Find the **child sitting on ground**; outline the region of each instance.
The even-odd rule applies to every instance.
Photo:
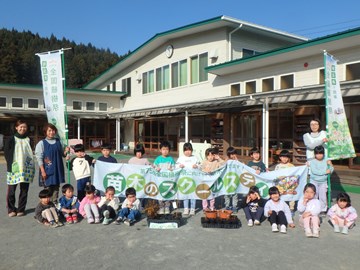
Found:
[[[224,196],[225,202],[225,206],[227,210],[231,210],[234,212],[232,213],[237,213],[238,195],[237,193],[230,195],[226,195]],[[227,150],[227,156],[228,160],[234,160],[238,161],[237,153],[235,148],[233,147],[229,147]],[[232,205],[231,207],[230,205],[230,201]]]
[[[280,226],[280,233],[287,233],[287,225],[292,228],[296,227],[293,222],[289,206],[285,202],[280,199],[280,193],[277,187],[269,187],[269,192],[270,200],[267,201],[264,208],[264,216],[267,217],[272,227],[272,232],[279,232],[278,225]]]
[[[111,155],[111,149],[112,149],[110,144],[104,143],[103,145],[102,143],[101,150],[102,156],[99,156],[97,160],[104,162],[113,163],[117,163],[117,160],[113,157]]]
[[[59,199],[60,208],[60,212],[64,215],[67,224],[77,223],[78,221],[78,213],[80,204],[76,196],[74,196],[74,187],[70,184],[64,184],[62,188],[62,192],[63,196]]]
[[[352,227],[355,223],[355,221],[357,217],[357,213],[355,209],[351,206],[351,202],[350,197],[347,193],[342,192],[337,195],[336,204],[331,207],[327,213],[334,228],[334,233],[339,233],[340,231],[340,227],[342,227],[341,233],[344,234],[348,234],[348,229]]]
[[[85,153],[85,149],[83,144],[77,144],[74,146],[74,150],[76,157],[72,159],[69,165],[69,170],[73,170],[73,171],[77,184],[78,200],[81,201],[85,196],[85,188],[86,186],[91,184],[91,171],[90,167],[96,160]],[[66,156],[66,160],[70,160],[70,156]]]
[[[91,224],[95,223],[96,224],[100,223],[100,218],[99,209],[97,205],[100,201],[100,197],[96,195],[95,194],[96,188],[92,185],[87,185],[85,188],[85,192],[86,196],[83,199],[80,204],[79,211],[81,215],[85,218],[87,218],[88,223]]]
[[[304,193],[302,198],[300,198],[298,205],[298,210],[300,214],[300,226],[304,227],[306,237],[310,237],[319,238],[319,231],[320,221],[319,216],[321,209],[321,205],[320,201],[316,197],[316,188],[314,184],[309,183],[304,186]]]
[[[132,187],[128,187],[125,192],[126,198],[122,204],[122,208],[120,211],[116,220],[116,224],[120,225],[122,221],[126,225],[130,226],[137,220],[141,218],[141,207],[140,200],[136,198],[136,190]]]
[[[170,156],[169,157],[170,147],[171,147],[169,142],[165,141],[160,143],[160,150],[161,154],[154,161],[154,165],[157,171],[168,169],[166,170],[172,170],[175,164],[175,163],[174,159]],[[159,207],[158,214],[170,214],[170,207],[171,201],[167,201],[159,200]]]
[[[55,228],[63,225],[59,222],[59,219],[54,203],[50,201],[51,195],[52,197],[51,191],[47,189],[44,189],[39,192],[39,197],[40,201],[35,210],[35,214],[34,218],[38,220],[42,224]]]
[[[99,209],[100,207],[100,212],[101,214],[104,218],[102,224],[107,225],[115,218],[116,218],[120,203],[119,198],[114,196],[115,194],[115,188],[112,186],[108,186],[105,192],[105,196],[102,196],[100,201],[98,204]]]
[[[201,170],[206,173],[210,173],[216,170],[225,164],[225,161],[220,158],[218,149],[216,148],[207,148],[205,152],[205,157],[206,159],[202,162],[201,166]],[[211,199],[210,200],[210,207],[209,209],[208,200],[206,199],[202,200],[202,203],[203,211],[211,210],[211,211],[215,210],[215,198]]]
[[[252,160],[248,162],[247,166],[251,167],[252,168],[256,171],[256,174],[259,174],[264,172],[268,172],[268,170],[265,165],[261,160],[261,156],[260,151],[258,148],[252,148],[249,154],[252,159]]]
[[[192,156],[193,148],[191,143],[184,143],[183,147],[183,151],[184,155],[179,157],[176,163],[177,167],[181,168],[185,168],[194,169],[198,168],[199,161],[198,160],[193,154]],[[196,200],[194,199],[186,199],[183,201],[184,207],[183,215],[195,215]],[[190,213],[189,210],[189,200],[190,202]]]
[[[242,200],[240,205],[243,209],[247,220],[248,221],[247,226],[252,227],[255,223],[255,225],[259,225],[261,224],[261,220],[263,216],[264,211],[264,207],[266,202],[267,201],[262,198],[261,198],[258,187],[254,186],[251,186],[246,197],[246,200]]]

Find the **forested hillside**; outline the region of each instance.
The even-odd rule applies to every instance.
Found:
[[[39,57],[35,55],[36,53],[49,51],[64,48],[73,48],[65,52],[65,64],[66,84],[68,88],[79,88],[86,84],[120,60],[124,56],[119,56],[108,49],[97,49],[90,43],[86,45],[82,44],[77,44],[64,38],[60,40],[53,35],[49,38],[43,38],[38,35],[30,32],[21,32],[14,30],[0,29],[0,83],[36,84],[41,85],[41,74],[39,64]]]

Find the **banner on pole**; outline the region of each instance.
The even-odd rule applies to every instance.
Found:
[[[158,171],[150,166],[134,165],[118,163],[117,164],[98,161],[95,163],[94,176],[94,185],[98,190],[103,191],[109,186],[114,186],[116,195],[125,196],[125,190],[129,187],[133,187],[137,192],[137,197],[142,198],[150,198],[160,200],[209,199],[223,195],[237,193],[246,194],[251,186],[256,185],[259,189],[262,197],[268,197],[268,189],[272,186],[277,186],[282,195],[282,199],[286,201],[298,200],[303,193],[303,189],[306,183],[308,170],[307,166],[291,167],[291,168],[264,173],[257,175],[253,169],[237,161],[227,161],[225,166],[211,173],[205,173],[198,169],[176,169],[171,171],[165,170]]]
[[[42,78],[43,86],[44,100],[48,122],[54,124],[57,128],[59,137],[63,145],[66,145],[66,133],[65,135],[66,128],[65,123],[64,104],[63,85],[62,62],[61,56],[63,52],[59,51],[57,52],[48,53],[42,54],[37,54],[40,58],[40,63]]]
[[[328,148],[328,159],[333,160],[349,158],[356,156],[345,112],[338,78],[337,63],[333,56],[325,52],[324,54],[325,70],[325,89],[326,103],[327,125],[327,132],[329,140],[327,144]]]

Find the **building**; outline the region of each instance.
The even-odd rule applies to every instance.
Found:
[[[105,141],[114,145],[115,149],[116,141],[116,128],[114,120],[109,119],[110,112],[119,111],[119,103],[120,97],[125,93],[110,91],[75,89],[67,89],[67,105],[68,119],[69,139],[81,138],[86,148],[92,150],[99,149],[101,143]],[[0,84],[0,132],[5,138],[13,134],[15,122],[19,119],[25,120],[28,124],[30,133],[30,137],[36,143],[45,137],[42,129],[47,120],[44,103],[42,86],[10,84]]]
[[[170,141],[174,151],[178,151],[178,143],[190,140],[194,142],[210,142],[224,151],[231,145],[238,148],[241,160],[247,160],[249,149],[255,146],[262,148],[264,161],[270,165],[276,161],[276,156],[281,149],[289,149],[292,154],[292,161],[296,164],[304,164],[305,154],[301,136],[307,131],[309,121],[314,117],[320,118],[325,123],[324,76],[323,50],[333,54],[339,61],[340,83],[349,124],[357,154],[357,158],[336,161],[337,171],[342,173],[341,177],[343,182],[360,185],[360,174],[355,170],[360,168],[360,28],[353,29],[312,40],[281,31],[224,16],[210,19],[157,34],[84,87],[91,97],[92,89],[102,89],[93,93],[102,98],[110,98],[112,110],[107,111],[107,139],[113,139],[116,133],[116,147],[119,151],[121,142],[131,146],[139,142],[145,145],[147,151],[156,151],[162,139]],[[92,116],[106,118],[104,114],[89,111],[88,116]],[[68,108],[74,107],[74,101],[69,96],[67,104]],[[83,107],[85,107],[88,96],[82,96]],[[74,127],[77,118],[82,118],[74,113]]]

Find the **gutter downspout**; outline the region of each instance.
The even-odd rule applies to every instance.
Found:
[[[237,31],[241,28],[242,28],[243,24],[240,24],[240,25],[229,33],[229,42],[228,53],[229,51],[228,57],[228,61],[231,61],[232,59],[232,41],[231,43],[232,34]]]

